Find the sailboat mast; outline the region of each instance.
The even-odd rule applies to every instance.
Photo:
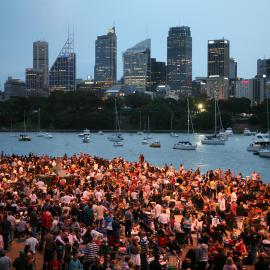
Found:
[[[39,132],[41,132],[40,121],[40,109],[39,107],[38,114],[38,126]]]
[[[117,111],[116,98],[115,99],[115,122],[116,134],[118,130],[118,115]]]
[[[269,93],[267,93],[267,100],[266,98],[267,106],[267,125],[268,139],[269,137],[269,99],[268,101],[269,97]]]
[[[171,132],[173,132],[173,112],[171,110]]]
[[[148,117],[148,134],[150,131],[150,125],[149,114]]]
[[[190,121],[190,117],[189,104],[189,99],[187,98],[188,112],[188,137],[189,135],[189,131]]]
[[[217,112],[217,108],[216,103],[217,103],[216,96],[216,92],[215,95],[215,133],[214,133],[216,136],[217,132],[217,114],[216,116]]]
[[[140,120],[139,124],[140,132],[142,128],[141,121],[141,111],[139,111],[140,116]]]
[[[25,109],[24,111],[24,133],[26,133],[26,129],[25,116]]]

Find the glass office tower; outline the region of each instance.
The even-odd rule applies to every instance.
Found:
[[[49,75],[49,79],[50,91],[75,91],[76,89],[76,55],[74,52],[74,40],[73,36],[69,36],[66,42],[55,61],[50,70]]]
[[[179,95],[184,94],[191,94],[192,90],[192,39],[191,34],[190,27],[184,26],[179,27],[171,27],[168,34],[167,41],[167,82],[170,86],[172,91],[176,91]]]
[[[129,49],[123,53],[124,85],[133,87],[135,91],[144,92],[150,89],[151,71],[151,39],[147,39],[137,44],[133,47]]]
[[[114,27],[108,31],[107,35],[98,36],[95,42],[95,81],[111,85],[115,84],[117,79],[117,37],[115,31],[115,27]]]

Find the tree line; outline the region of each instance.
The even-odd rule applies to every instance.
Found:
[[[27,130],[38,130],[38,111],[40,108],[40,119],[41,129],[48,130],[81,130],[85,128],[92,130],[115,130],[115,97],[110,97],[106,99],[99,97],[93,93],[81,92],[57,92],[53,93],[47,98],[34,97],[24,98],[12,98],[6,101],[0,103],[0,126],[2,130],[17,129],[23,129],[24,113],[25,111]],[[141,93],[136,93],[129,95],[116,98],[117,109],[119,114],[120,124],[122,130],[132,130],[147,129],[149,120],[150,130],[170,130],[172,121],[174,130],[187,130],[187,99],[181,99],[177,100],[160,98],[151,99],[149,95]],[[243,113],[253,115],[247,120],[247,124],[263,128],[267,127],[266,102],[255,107],[250,107],[250,101],[245,98],[232,98],[226,101],[219,101],[219,110],[224,128],[232,126]],[[195,130],[200,131],[212,130],[214,123],[214,101],[208,100],[204,96],[189,99],[193,125]],[[203,108],[199,108],[198,104],[202,104]]]

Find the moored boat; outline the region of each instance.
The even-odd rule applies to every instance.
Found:
[[[90,136],[88,135],[84,135],[83,139],[82,140],[83,143],[89,143],[90,141]]]
[[[160,142],[159,141],[155,141],[149,145],[150,147],[155,148],[160,148],[161,146]]]
[[[90,135],[90,130],[88,129],[86,129],[83,131],[84,132],[78,135],[80,137],[84,137],[85,135],[90,136],[91,134]]]
[[[122,142],[114,142],[113,145],[115,147],[120,147],[124,146]]]
[[[197,146],[196,144],[193,144],[189,141],[181,141],[177,142],[175,145],[174,143],[173,149],[186,150],[194,150],[198,147]]]

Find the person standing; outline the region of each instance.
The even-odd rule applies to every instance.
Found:
[[[89,236],[89,241],[90,241],[86,246],[84,254],[84,270],[89,270],[89,268],[94,262],[95,256],[98,255],[99,251],[99,247],[93,240],[92,236]]]
[[[0,269],[3,270],[10,270],[11,268],[11,261],[9,257],[7,256],[6,255],[4,251],[2,250],[0,250]]]
[[[0,230],[1,228],[4,244],[4,250],[8,250],[9,244],[9,239],[11,232],[11,226],[12,228],[11,222],[7,219],[7,215],[5,213],[3,221],[0,224]]]
[[[198,269],[203,270],[205,270],[207,265],[208,259],[208,245],[201,239],[199,239],[199,247],[198,245],[199,251],[199,256],[198,261],[199,259],[198,265]]]
[[[32,232],[30,232],[30,234],[28,238],[26,239],[25,244],[30,246],[31,252],[32,250],[33,254],[35,254],[38,247],[39,242],[38,241],[35,237],[35,234]]]

